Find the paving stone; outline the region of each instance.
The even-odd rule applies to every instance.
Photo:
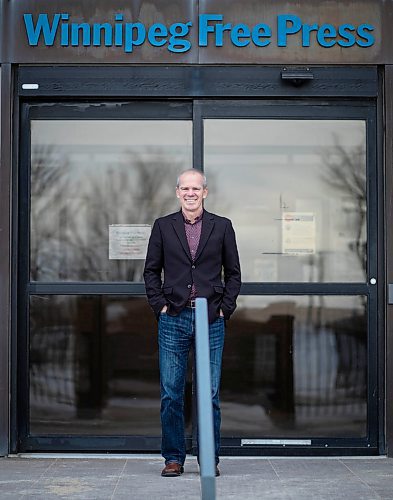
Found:
[[[3,480],[9,481],[13,479],[17,480],[19,479],[24,480],[29,479],[36,480],[41,475],[45,473],[49,468],[53,466],[56,460],[53,459],[49,460],[45,459],[41,460],[37,460],[14,458],[0,458],[0,485]]]
[[[323,479],[328,477],[329,475],[335,477],[344,477],[349,478],[353,475],[349,469],[342,463],[338,460],[304,459],[270,459],[270,463],[280,478],[285,480],[292,479],[296,479],[300,477],[309,478],[318,478]]]
[[[81,500],[88,499],[107,499],[111,498],[115,487],[115,483],[110,485],[105,485],[93,479],[86,480],[80,477],[66,477],[62,478],[49,478],[35,483],[21,492],[28,500],[37,498],[48,500],[53,498],[62,499],[60,498],[69,499]]]

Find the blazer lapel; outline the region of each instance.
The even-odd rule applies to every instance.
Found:
[[[190,260],[192,260],[185,232],[184,226],[184,222],[183,217],[181,212],[177,212],[174,216],[172,222],[173,226],[183,248]],[[203,229],[203,224],[202,227]]]
[[[204,248],[209,238],[214,226],[214,217],[210,213],[205,210],[203,217],[202,223],[202,227],[200,239],[197,251],[195,257],[195,261],[197,260]]]

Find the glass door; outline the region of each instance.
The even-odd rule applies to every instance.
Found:
[[[23,171],[20,183],[24,232],[23,249],[20,278],[20,309],[28,312],[20,315],[20,334],[19,422],[22,450],[108,450],[160,450],[160,397],[156,329],[156,322],[145,298],[142,274],[150,229],[155,218],[178,209],[174,194],[177,172],[192,167],[192,108],[190,103],[139,102],[130,103],[83,103],[26,105],[24,111],[26,136],[23,148]],[[188,433],[191,434],[191,375],[187,388],[187,409]]]
[[[376,382],[376,289],[375,122],[372,108],[355,104],[320,106],[290,102],[201,102],[194,114],[203,138],[203,167],[211,189],[205,208],[232,219],[236,233],[241,263],[243,285],[237,309],[227,327],[221,391],[223,448],[231,453],[234,447],[241,453],[271,453],[273,448],[376,447],[376,399],[374,389]]]
[[[206,209],[232,219],[236,232],[241,262],[243,283],[236,312],[228,323],[222,375],[222,454],[327,453],[365,453],[378,451],[377,320],[377,285],[376,133],[375,110],[371,101],[268,101],[233,100],[100,102],[24,103],[21,110],[20,243],[18,314],[18,451],[160,451],[159,382],[155,320],[147,304],[142,276],[147,237],[154,219],[177,209],[174,187],[177,173],[193,165],[204,170],[210,183]],[[187,443],[192,450],[192,375],[190,371],[186,387]]]

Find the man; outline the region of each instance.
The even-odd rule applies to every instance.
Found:
[[[182,475],[186,455],[184,431],[184,391],[189,351],[195,340],[195,297],[206,297],[208,304],[210,354],[216,466],[216,475],[220,475],[218,470],[220,439],[220,425],[221,421],[219,399],[222,354],[224,342],[225,322],[236,308],[236,300],[240,290],[241,281],[239,260],[234,231],[230,220],[207,212],[203,207],[203,202],[208,193],[206,178],[200,171],[192,169],[181,173],[177,180],[176,195],[180,202],[181,210],[156,220],[153,226],[148,248],[144,272],[144,276],[148,300],[159,321],[158,331],[161,396],[162,452],[166,465],[160,475],[166,477],[173,477]],[[164,282],[162,282],[162,271],[164,271]],[[224,279],[222,284],[222,270]]]

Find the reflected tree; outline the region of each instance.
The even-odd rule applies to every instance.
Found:
[[[350,148],[341,145],[337,136],[334,136],[334,147],[322,150],[322,161],[326,168],[322,176],[324,182],[336,192],[341,193],[349,202],[353,206],[352,213],[351,227],[347,227],[349,233],[353,231],[354,236],[353,240],[348,244],[350,250],[354,253],[364,275],[366,278],[367,254],[367,247],[365,235],[366,225],[366,163],[365,158],[366,152],[364,143]]]
[[[60,151],[54,147],[35,146],[32,154],[31,185],[31,242],[31,267],[33,280],[114,281],[142,281],[144,260],[109,260],[109,225],[114,224],[152,224],[156,218],[177,210],[179,206],[175,196],[175,184],[178,173],[191,165],[181,155],[156,146],[137,151],[124,151],[114,156],[113,163],[102,161],[89,165],[90,151],[74,158],[65,150]],[[215,204],[213,183],[211,201]],[[71,155],[79,152],[71,150]]]
[[[365,145],[361,144],[350,148],[341,146],[338,136],[334,136],[334,147],[324,151],[322,155],[323,162],[326,168],[323,178],[324,182],[335,191],[341,193],[349,201],[351,216],[347,229],[349,234],[353,234],[353,239],[348,244],[349,249],[356,257],[365,280],[367,275],[367,260],[366,217],[367,211],[366,152]],[[336,382],[336,391],[346,391],[356,398],[363,399],[365,395],[367,386],[367,346],[366,342],[367,322],[367,299],[363,296],[358,296],[363,310],[363,314],[357,314],[354,309],[352,317],[334,321],[330,323],[335,335],[338,360]]]
[[[88,233],[88,244],[86,244],[86,235],[81,234],[81,224],[75,236],[74,244],[78,249],[79,265],[83,272],[82,279],[88,279],[142,281],[143,260],[118,260],[108,261],[108,233],[110,224],[152,224],[155,219],[177,209],[175,194],[175,182],[177,173],[184,168],[180,160],[174,162],[169,160],[168,156],[158,148],[149,148],[143,154],[127,153],[125,162],[105,169],[101,175],[97,175],[91,180],[82,197],[81,206],[86,218],[83,228]]]
[[[30,194],[31,200],[30,223],[31,232],[30,245],[30,258],[31,280],[39,280],[43,275],[47,280],[58,267],[56,250],[61,246],[61,232],[59,232],[59,221],[54,215],[55,211],[62,212],[60,207],[64,206],[65,198],[64,194],[67,190],[67,181],[65,173],[68,169],[67,159],[58,155],[53,146],[34,146],[32,150]]]

